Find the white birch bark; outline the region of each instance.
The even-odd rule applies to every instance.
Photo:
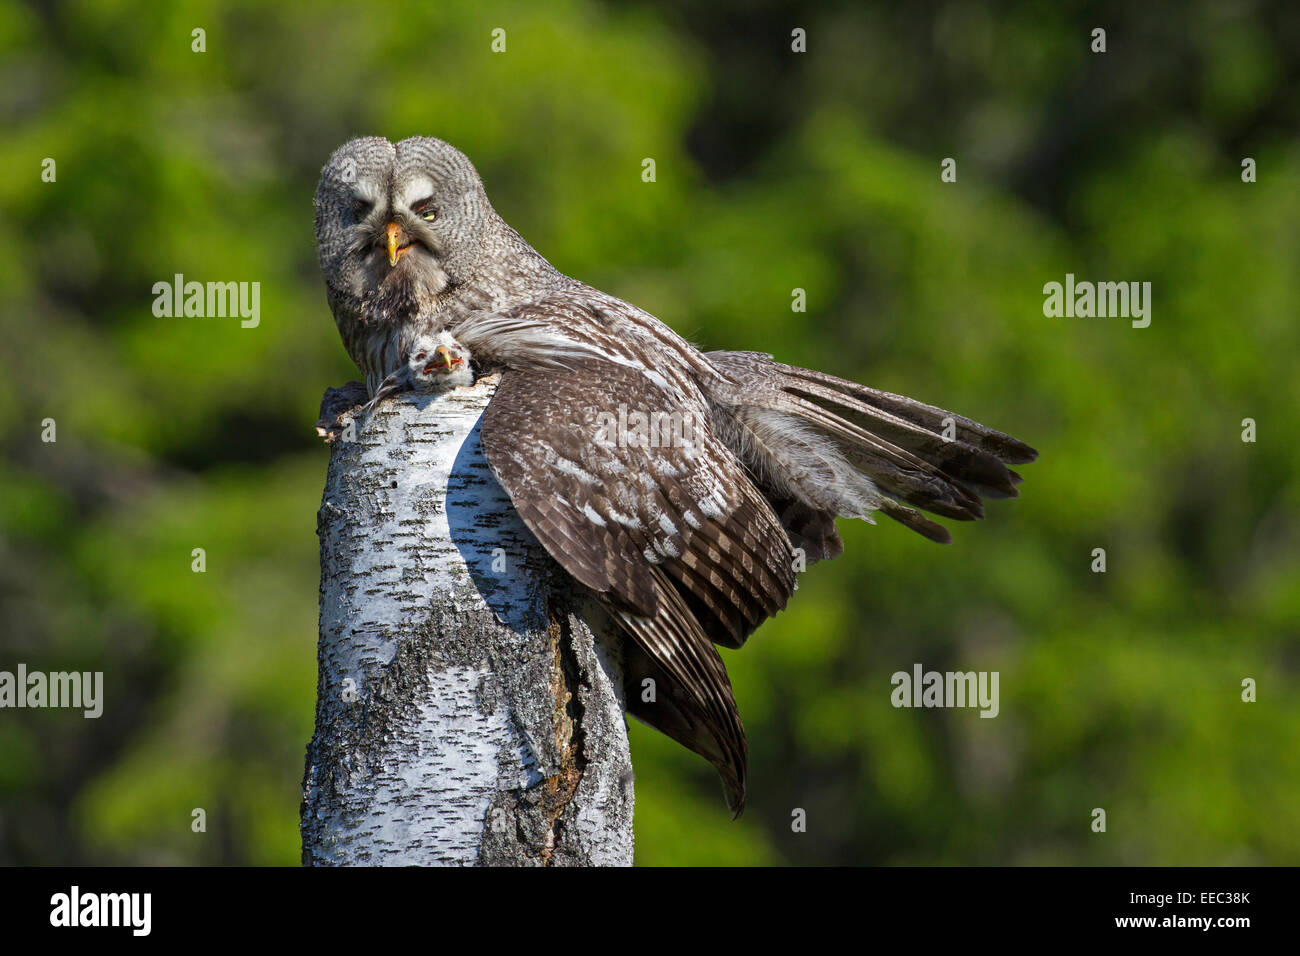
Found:
[[[610,632],[598,609],[585,602],[529,533],[489,471],[479,440],[478,422],[495,385],[488,381],[437,396],[406,393],[386,401],[355,423],[355,440],[335,441],[318,521],[321,555],[319,670],[315,735],[308,748],[301,818],[304,864],[630,865],[632,858],[632,779],[617,649],[592,635]]]

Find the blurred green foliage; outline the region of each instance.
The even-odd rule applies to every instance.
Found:
[[[1300,864],[1300,655],[1300,446],[1297,435],[1300,274],[1300,13],[1293,4],[1195,2],[1175,5],[921,3],[893,9],[761,3],[448,2],[397,6],[237,1],[138,5],[108,2],[0,6],[0,313],[9,373],[0,382],[0,669],[104,670],[107,702],[99,721],[60,711],[0,711],[0,861],[296,864],[299,785],[313,715],[318,567],[314,520],[327,460],[311,429],[322,389],[355,377],[331,323],[314,255],[311,200],[320,165],[352,135],[440,135],[473,157],[501,214],[561,269],[645,307],[703,346],[754,349],[950,407],[1038,446],[1018,502],[997,504],[942,549],[892,526],[842,525],[847,554],[804,575],[793,605],[727,660],[752,742],[751,805],[731,824],[710,767],[634,724],[639,863]],[[892,708],[889,675],[912,667],[1000,671],[1001,714]],[[1150,329],[1118,319],[1045,319],[1042,286],[1070,272],[1082,279],[1151,281],[1154,300]],[[179,272],[189,279],[261,282],[261,324],[153,316],[151,287]],[[1108,53],[1088,51],[1095,26],[1108,29]],[[792,28],[807,29],[808,53],[790,53]],[[208,833],[190,832],[193,807],[208,810]],[[940,182],[942,158],[957,158],[958,182]],[[1090,832],[1092,808],[1108,810],[1108,832]],[[1258,183],[1240,181],[1244,156],[1258,161]],[[790,832],[794,807],[808,811],[808,833]],[[1244,677],[1258,681],[1258,703],[1240,701]],[[790,311],[793,288],[807,289],[808,312]],[[39,441],[44,418],[57,421],[57,444]],[[1107,574],[1089,571],[1096,547],[1107,549]],[[657,182],[641,182],[642,158],[656,159]],[[1258,442],[1240,441],[1246,417],[1258,421]],[[495,27],[507,30],[507,52],[490,52]],[[191,52],[192,29],[206,29],[206,53]],[[196,547],[207,550],[206,574],[189,568]],[[41,181],[43,158],[57,161],[57,181]]]

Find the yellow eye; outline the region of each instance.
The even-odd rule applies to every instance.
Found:
[[[431,197],[419,201],[412,205],[412,210],[424,220],[432,222],[437,218],[437,212],[433,205],[433,201]]]

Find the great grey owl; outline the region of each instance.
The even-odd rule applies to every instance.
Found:
[[[796,568],[841,553],[836,516],[867,519],[878,511],[937,542],[949,542],[949,532],[916,509],[960,520],[983,517],[981,496],[1015,497],[1020,477],[1007,465],[1032,461],[1037,452],[1020,441],[945,410],[749,352],[701,353],[653,315],[558,272],[495,213],[475,168],[462,153],[441,140],[363,138],[341,146],[324,168],[315,201],[318,250],[336,323],[372,394],[411,359],[418,336],[448,332],[480,368],[500,368],[504,375],[482,418],[482,441],[491,468],[526,524],[556,561],[605,605],[624,630],[624,678],[628,711],[706,758],[718,769],[732,811],[739,814],[745,800],[746,741],[728,677],[714,643],[739,648],[761,622],[784,608],[795,587]],[[646,677],[658,687],[652,703],[642,699]]]

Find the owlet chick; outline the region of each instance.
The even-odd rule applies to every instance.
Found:
[[[384,398],[405,390],[411,390],[438,394],[460,386],[471,386],[474,382],[470,353],[449,332],[441,331],[433,334],[424,333],[417,336],[408,354],[406,364],[390,375],[383,381],[373,397],[363,408],[368,411]]]

